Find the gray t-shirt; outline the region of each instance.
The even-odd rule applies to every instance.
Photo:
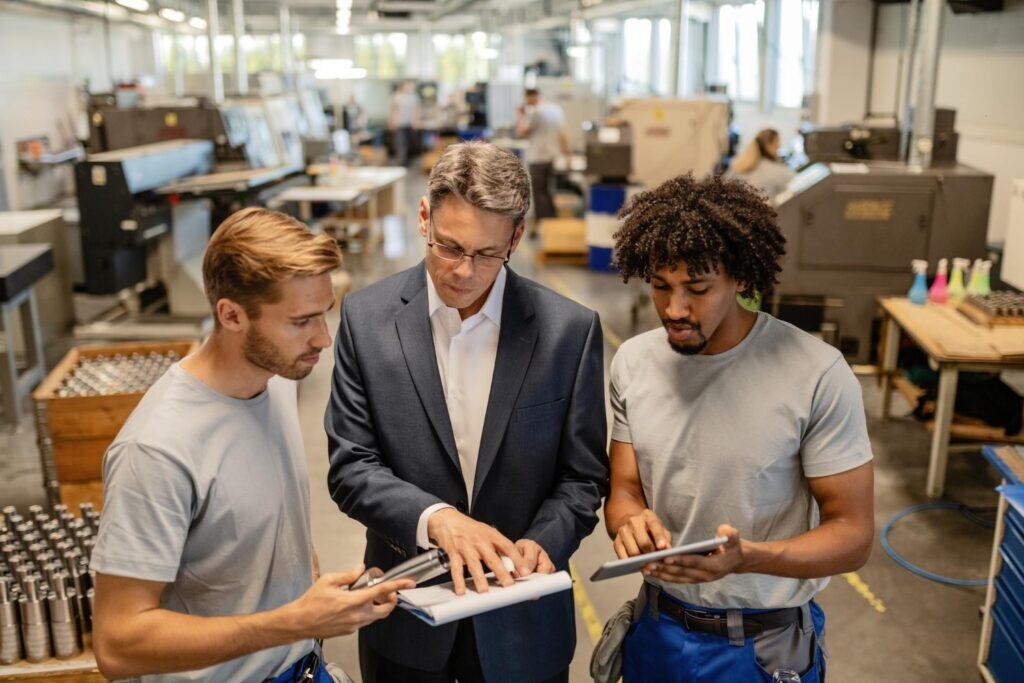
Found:
[[[528,145],[525,155],[526,163],[552,163],[561,153],[560,135],[566,124],[565,116],[560,106],[552,102],[542,101],[528,113],[528,124],[529,128]]]
[[[308,478],[298,419],[295,382],[272,377],[265,392],[247,401],[221,395],[175,364],[149,389],[108,450],[103,465],[105,505],[91,567],[100,573],[168,583],[161,597],[161,608],[198,616],[244,615],[275,608],[299,598],[312,584]],[[145,681],[258,681],[277,674],[312,649],[312,641],[298,641],[194,672],[144,677]]]
[[[730,170],[727,175],[742,180],[755,187],[764,191],[773,202],[775,197],[786,189],[789,183],[796,175],[794,171],[784,164],[766,159],[761,159],[753,169],[745,173],[735,173]]]
[[[743,342],[722,354],[685,356],[671,350],[663,327],[640,335],[622,345],[611,366],[611,399],[614,415],[613,440],[633,444],[646,500],[679,544],[713,537],[719,524],[732,524],[744,538],[756,541],[788,539],[818,526],[818,510],[806,478],[829,476],[856,468],[872,459],[860,386],[852,371],[837,350],[803,331],[761,312],[753,328]],[[691,604],[717,608],[779,608],[802,605],[827,585],[828,579],[801,580],[757,574],[735,574],[707,584],[663,584],[668,593]]]

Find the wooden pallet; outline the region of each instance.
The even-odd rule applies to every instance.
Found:
[[[978,419],[955,415],[950,430],[950,440],[961,441],[992,443],[1024,444],[1024,433],[1011,436],[1006,435],[1005,430],[988,425]],[[892,378],[893,387],[907,402],[911,408],[916,408],[919,398],[926,392],[915,385],[902,375],[898,375]],[[934,432],[934,421],[930,420],[924,423],[929,432]],[[934,401],[928,401],[925,407],[928,412],[934,411]]]

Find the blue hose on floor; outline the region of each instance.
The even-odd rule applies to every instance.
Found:
[[[909,571],[924,578],[941,584],[962,587],[974,587],[987,586],[988,579],[965,579],[943,576],[923,569],[913,564],[900,555],[889,543],[888,535],[897,522],[910,515],[927,510],[946,509],[957,510],[973,522],[983,526],[994,527],[994,523],[985,520],[977,514],[978,510],[970,508],[962,503],[944,502],[937,502],[925,503],[909,507],[898,513],[889,520],[883,529],[880,537],[881,545],[889,556],[900,565]]]

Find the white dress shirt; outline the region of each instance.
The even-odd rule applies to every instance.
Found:
[[[468,494],[467,509],[471,502],[479,451],[492,382],[499,338],[503,301],[507,277],[506,270],[502,267],[481,310],[463,321],[457,309],[446,306],[439,296],[428,272],[427,277],[428,309],[436,358],[462,472]],[[453,507],[443,503],[430,506],[422,513],[417,526],[417,545],[423,548],[433,547],[427,533],[427,522],[430,515],[440,509]]]

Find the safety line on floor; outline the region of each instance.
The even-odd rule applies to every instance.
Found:
[[[858,594],[862,596],[875,611],[879,613],[885,613],[886,608],[882,600],[875,595],[865,581],[861,578],[857,572],[843,573],[843,577]]]
[[[603,624],[596,611],[584,587],[581,579],[574,564],[570,560],[569,567],[571,576],[573,580],[573,591],[577,608],[586,628],[591,641],[595,645],[599,642],[603,629]]]
[[[545,278],[553,290],[566,297],[582,305],[587,306],[575,293],[563,279],[552,273],[545,273]],[[602,324],[603,337],[617,350],[622,344],[623,340],[619,335],[610,329],[606,324]]]

